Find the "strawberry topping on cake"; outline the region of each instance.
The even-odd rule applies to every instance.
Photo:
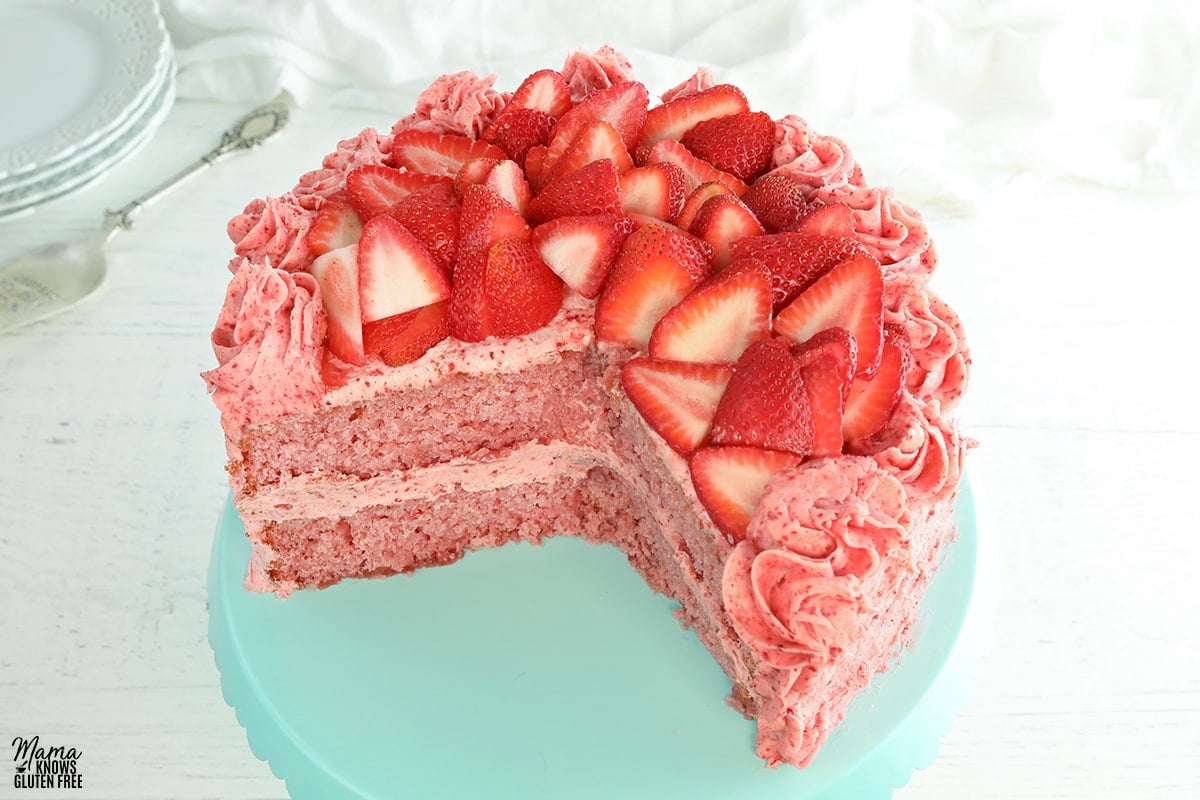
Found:
[[[387,393],[461,379],[464,407],[486,412],[505,406],[520,421],[501,431],[468,419],[443,453],[362,444],[363,457],[383,465],[367,470],[321,461],[312,474],[398,476],[394,495],[345,500],[331,520],[359,505],[377,515],[415,490],[408,472],[443,465],[437,487],[472,486],[466,464],[473,458],[497,460],[483,486],[492,487],[504,465],[536,482],[623,474],[597,442],[609,428],[638,436],[695,511],[708,556],[684,547],[702,597],[728,607],[711,613],[712,634],[710,650],[738,643],[722,663],[745,695],[735,705],[760,719],[759,753],[771,763],[806,764],[841,705],[802,723],[779,706],[807,668],[833,669],[858,640],[883,560],[914,589],[923,582],[895,531],[911,523],[908,504],[951,500],[965,444],[943,414],[961,397],[969,363],[958,319],[925,285],[936,261],[923,222],[889,189],[870,187],[842,141],[816,133],[796,115],[774,120],[739,89],[701,70],[654,102],[623,56],[606,48],[530,74],[508,95],[467,71],[439,79],[388,133],[366,132],[343,146],[288,196],[253,203],[228,226],[238,255],[234,285],[214,336],[222,366],[205,375],[222,411],[235,476],[263,471],[240,488],[239,506],[248,519],[270,519],[251,533],[267,558],[283,553],[279,529],[293,494],[271,505],[255,494],[302,472],[252,455],[253,425],[321,409],[350,425]],[[523,410],[521,397],[490,396],[487,375],[525,362],[539,376],[554,363],[576,372],[580,390]],[[286,577],[278,564],[257,575],[258,585],[279,590],[451,561],[463,552],[433,550],[413,561],[355,562],[322,577]],[[829,510],[800,508],[799,484],[829,500]],[[369,422],[354,446],[399,424],[382,416]],[[949,510],[929,506],[924,515],[946,536]],[[556,433],[546,407],[575,420]],[[649,576],[645,553],[631,546],[631,562]],[[267,367],[285,357],[298,374]],[[420,411],[429,419],[441,411],[432,399]],[[550,453],[535,468],[527,452]],[[303,450],[288,441],[279,453]]]

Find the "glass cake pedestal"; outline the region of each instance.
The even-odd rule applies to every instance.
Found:
[[[293,800],[416,798],[732,798],[884,800],[934,759],[942,736],[967,703],[988,628],[978,585],[981,544],[977,496],[965,479],[955,511],[960,533],[927,591],[912,648],[861,695],[808,769],[766,768],[754,752],[755,725],[725,705],[731,684],[693,633],[682,629],[671,613],[675,603],[650,591],[618,550],[560,536],[538,547],[521,544],[469,555],[451,567],[383,580],[352,580],[318,592],[296,592],[287,600],[243,591],[250,548],[234,506],[227,502],[216,534],[209,574],[210,638],[226,701],[234,708],[254,753],[285,781]]]

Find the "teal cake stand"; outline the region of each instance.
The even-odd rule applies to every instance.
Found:
[[[967,702],[980,649],[967,620],[975,593],[979,542],[975,495],[965,482],[955,512],[961,530],[924,598],[914,645],[858,699],[809,768],[766,768],[754,752],[755,726],[726,705],[730,682],[691,631],[682,630],[672,613],[675,603],[650,591],[617,550],[562,536],[540,546],[514,545],[469,555],[452,566],[384,580],[352,580],[318,592],[298,592],[285,601],[243,590],[250,549],[239,517],[228,503],[217,529],[209,575],[210,637],[225,699],[234,708],[255,756],[266,761],[296,800],[431,798],[475,799],[622,798],[882,800],[933,760],[941,737]]]

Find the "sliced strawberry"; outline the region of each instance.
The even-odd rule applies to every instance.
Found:
[[[621,213],[618,172],[613,162],[609,159],[594,161],[575,171],[558,177],[546,185],[530,202],[528,208],[528,219],[536,225],[561,216],[577,216],[607,213]]]
[[[547,184],[559,176],[575,171],[595,161],[603,159],[611,160],[619,174],[629,170],[633,165],[632,159],[617,129],[603,118],[592,122],[582,129],[573,142],[558,160],[554,162],[544,177]]]
[[[669,163],[658,163],[631,169],[620,175],[619,190],[623,209],[627,212],[639,213],[667,221],[673,221],[681,209],[685,198],[685,177],[680,167]]]
[[[401,223],[426,245],[442,267],[447,277],[451,276],[456,255],[461,209],[461,204],[453,188],[447,182],[440,182],[413,192],[399,201],[388,210],[387,215]]]
[[[699,185],[690,191],[674,223],[685,230],[690,229],[698,212],[708,200],[715,196],[722,195],[734,195],[733,190],[719,181],[710,181]]]
[[[461,341],[478,342],[492,335],[494,327],[491,309],[485,290],[485,281],[490,244],[482,248],[460,248],[456,262],[447,312],[447,321],[451,336]]]
[[[849,331],[858,346],[855,375],[872,375],[879,363],[882,340],[882,274],[878,261],[867,255],[857,255],[839,264],[817,280],[778,314],[774,324],[777,332],[799,343],[803,343],[827,328],[840,327]]]
[[[761,500],[766,486],[772,477],[785,469],[799,465],[803,459],[792,453],[775,451],[749,446],[706,446],[697,450],[690,459],[690,468],[693,484],[699,499],[717,528],[733,543],[743,540],[748,526]]]
[[[533,147],[546,145],[555,127],[555,118],[546,112],[530,108],[518,108],[509,110],[505,109],[482,134],[481,139],[496,145],[506,153],[508,157],[520,163],[524,163],[526,156]]]
[[[572,107],[570,88],[564,76],[556,70],[544,69],[535,72],[525,78],[510,98],[501,115],[524,109],[540,111],[555,119]]]
[[[527,239],[519,238],[504,238],[492,245],[488,255],[484,285],[485,295],[490,306],[494,335],[517,336],[539,329],[549,323],[561,308],[564,296],[562,280],[550,269]]]
[[[715,444],[730,445],[750,445],[807,456],[812,451],[813,437],[811,411],[802,376],[802,364],[793,354],[787,340],[775,337],[752,343],[734,365],[734,372],[714,417],[710,440]]]
[[[595,299],[623,242],[634,227],[626,216],[610,214],[595,215],[558,217],[534,228],[532,234],[532,244],[549,267],[570,287],[589,299]]]
[[[547,147],[543,145],[535,145],[529,149],[523,161],[527,179],[536,193],[544,184],[544,164],[547,152]]]
[[[675,164],[683,170],[686,180],[686,190],[689,194],[701,184],[712,181],[718,181],[724,184],[736,195],[741,196],[746,190],[746,184],[735,176],[716,168],[691,153],[680,142],[670,139],[665,139],[655,144],[647,152],[644,164],[666,162]]]
[[[753,182],[741,198],[759,220],[768,232],[793,231],[799,220],[813,208],[807,200],[802,186],[792,179],[784,175],[776,173],[768,173]]]
[[[362,219],[354,209],[346,192],[342,190],[329,196],[322,202],[315,219],[307,234],[307,240],[310,251],[316,256],[352,243],[358,240],[362,230]]]
[[[364,349],[367,355],[378,355],[385,364],[393,367],[415,361],[436,344],[449,336],[447,313],[449,300],[444,300],[427,306],[365,324],[363,328]]]
[[[501,159],[485,157],[473,159],[464,163],[454,177],[453,184],[455,192],[461,197],[467,186],[483,184],[494,165],[501,163]]]
[[[645,85],[635,81],[623,81],[593,93],[562,115],[549,142],[544,164],[548,168],[561,157],[584,129],[597,120],[604,120],[611,124],[620,135],[627,148],[633,147],[640,139],[647,111],[649,97]]]
[[[449,296],[450,284],[443,269],[426,246],[401,223],[387,215],[375,217],[365,224],[357,255],[359,293],[362,323],[368,323],[442,301]]]
[[[771,295],[769,282],[764,272],[748,269],[735,273],[720,274],[696,287],[664,315],[654,328],[648,346],[649,354],[656,358],[690,362],[716,362],[734,364],[750,344],[769,336],[771,321]]]
[[[642,349],[646,347],[654,327],[665,313],[706,277],[710,270],[710,250],[707,244],[671,226],[663,224],[648,224],[635,230],[626,239],[613,265],[597,300],[595,326],[598,339]]]
[[[347,364],[360,366],[366,363],[362,337],[362,328],[357,259],[359,244],[355,243],[328,252],[317,257],[309,268],[318,284],[327,320],[327,347],[332,354]]]
[[[327,390],[339,388],[348,384],[356,368],[354,365],[347,364],[336,357],[326,348],[322,352],[321,373],[322,381]]]
[[[846,259],[865,252],[856,240],[837,237],[821,237],[791,232],[744,238],[730,245],[730,268],[735,269],[745,265],[758,265],[765,268],[772,282],[775,311],[779,311],[821,276]]]
[[[751,181],[766,171],[771,164],[775,142],[775,123],[769,115],[763,112],[748,111],[701,121],[694,125],[679,141],[696,156],[706,161],[716,168],[733,175],[743,181]]]
[[[643,418],[675,450],[685,456],[704,443],[717,405],[732,374],[732,367],[720,364],[686,363],[642,357],[635,357],[626,363],[622,371],[622,386]]]
[[[795,230],[799,232],[818,235],[854,238],[856,233],[853,211],[848,205],[838,202],[825,205],[814,205],[795,223]]]
[[[884,427],[893,414],[903,395],[907,373],[911,360],[910,347],[907,336],[901,328],[888,324],[884,329],[879,367],[873,377],[858,376],[850,386],[843,417],[842,433],[847,442],[871,436]]]
[[[728,266],[730,259],[730,247],[733,242],[749,237],[762,235],[765,231],[755,216],[742,202],[732,195],[717,195],[706,201],[697,214],[689,229],[690,232],[712,245],[714,254],[713,258],[715,267],[720,270]]]
[[[487,252],[495,242],[503,238],[531,238],[531,228],[519,212],[490,187],[482,185],[467,186],[462,197],[462,208],[460,218],[460,236],[458,240],[454,281],[458,281],[458,267],[465,257]]]
[[[813,427],[813,457],[840,455],[843,448],[843,412],[853,378],[857,354],[856,342],[848,331],[841,327],[825,329],[804,343],[793,348],[793,353],[801,363],[801,372],[808,397]]]
[[[741,90],[729,84],[718,84],[700,92],[675,99],[649,110],[647,114],[639,146],[648,149],[661,140],[680,140],[695,126],[703,121],[749,111],[749,103]]]
[[[390,207],[413,191],[441,182],[447,182],[447,178],[408,172],[381,165],[366,165],[352,170],[346,177],[346,191],[355,210],[364,222],[375,216],[387,212]]]
[[[520,214],[525,215],[532,197],[531,189],[520,166],[514,161],[506,159],[498,162],[491,168],[484,179],[483,184],[497,192],[500,196],[511,204]]]
[[[452,179],[464,164],[473,159],[483,157],[501,159],[508,158],[504,151],[491,143],[453,134],[441,134],[418,129],[409,129],[395,135],[392,145],[392,157],[395,164],[416,173],[444,176]]]

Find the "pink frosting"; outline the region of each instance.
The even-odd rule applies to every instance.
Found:
[[[907,381],[907,389],[920,401],[937,401],[944,412],[952,409],[964,394],[969,377],[970,356],[960,318],[946,303],[918,282],[919,281],[897,282],[884,306],[884,322],[900,325],[907,333],[912,355]],[[903,287],[904,291],[896,291],[896,287]]]
[[[874,438],[878,443],[873,457],[880,466],[901,481],[910,495],[936,502],[948,499],[956,490],[961,473],[965,444],[951,421],[944,416],[938,403],[925,404],[907,394],[901,401],[887,426]]]
[[[321,376],[322,345],[327,322],[314,277],[304,272],[292,273],[242,258],[231,281],[211,337],[212,344],[219,366],[202,375],[221,414],[229,456],[237,458],[237,442],[246,424],[266,422],[318,406],[325,391]]]
[[[814,194],[815,198],[827,203],[840,202],[850,206],[853,212],[857,237],[864,246],[884,267],[885,277],[906,274],[928,277],[933,268],[934,261],[923,257],[931,244],[928,231],[919,213],[914,209],[896,199],[891,188],[847,185],[818,189]]]
[[[277,198],[256,199],[250,202],[239,215],[230,220],[227,226],[227,234],[234,244],[234,250],[237,255],[230,264],[231,271],[235,270],[243,258],[289,271],[305,270],[313,259],[307,243],[307,234],[314,216],[291,193]]]
[[[701,66],[691,77],[662,94],[661,98],[664,103],[680,98],[697,94],[715,85],[715,78],[709,69]]]
[[[604,45],[593,53],[588,53],[581,50],[570,54],[564,62],[562,73],[570,89],[572,101],[577,103],[588,95],[596,91],[608,88],[617,83],[635,79],[631,63],[623,54],[608,45]]]
[[[398,121],[392,128],[392,134],[413,129],[466,136],[477,140],[507,102],[507,96],[493,89],[496,76],[479,77],[469,70],[456,73],[441,76],[419,95],[414,112]]]
[[[321,168],[302,175],[292,193],[304,207],[314,211],[319,206],[320,200],[344,188],[346,174],[360,166],[387,163],[391,152],[392,138],[391,134],[381,134],[373,128],[367,128],[354,137],[339,141],[337,149],[323,158]]]
[[[862,582],[874,574],[884,556],[906,537],[911,520],[902,485],[869,457],[848,457],[837,459],[817,459],[780,473],[769,482],[747,532],[747,538],[736,546],[725,564],[722,580],[723,598],[734,627],[765,663],[782,669],[825,664],[837,658],[861,633],[861,619],[868,611],[864,600]]]
[[[805,120],[795,115],[788,115],[776,121],[775,142],[773,157],[774,173],[786,175],[798,183],[809,193],[821,188],[835,188],[862,183],[862,176],[846,144],[835,137],[817,134]]]

